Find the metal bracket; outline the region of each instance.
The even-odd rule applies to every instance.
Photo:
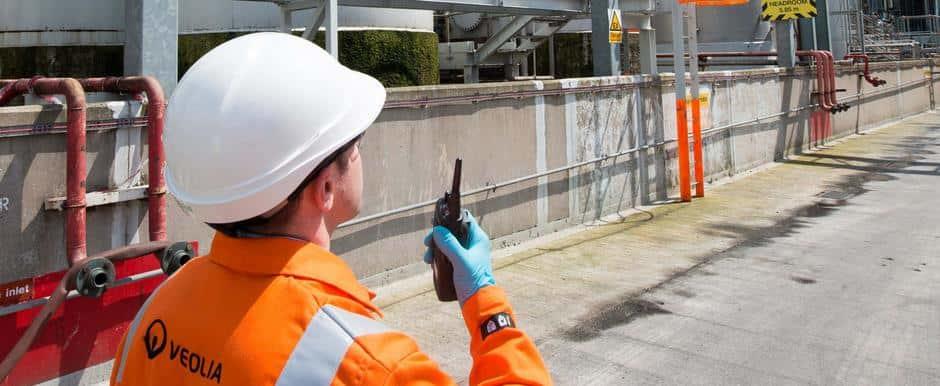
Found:
[[[509,23],[504,26],[473,53],[469,61],[471,64],[464,68],[464,83],[477,83],[479,80],[479,65],[497,51],[510,39],[529,24],[534,18],[534,16],[528,15],[523,15],[519,16],[515,16]]]
[[[311,20],[311,24],[307,27],[302,36],[302,37],[313,42],[319,29],[323,24],[325,20],[326,14],[323,0],[319,0],[317,7],[312,16]]]
[[[273,2],[278,5],[282,15],[281,32],[287,33],[291,33],[293,27],[292,12],[303,9],[316,8],[313,15],[310,26],[306,28],[302,37],[311,41],[315,39],[316,33],[321,26],[325,26],[326,31],[325,48],[333,57],[338,59],[339,52],[338,41],[338,0],[310,0],[312,1],[293,2],[279,1]]]
[[[86,207],[100,206],[129,201],[144,199],[148,197],[148,185],[105,191],[90,192],[85,195],[86,203]],[[66,197],[54,197],[46,199],[44,206],[45,210],[63,211],[66,200]]]

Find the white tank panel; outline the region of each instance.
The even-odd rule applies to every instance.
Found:
[[[748,4],[733,6],[709,7],[697,7],[698,39],[701,52],[714,51],[768,51],[773,49],[773,40],[770,23],[760,20],[761,0],[750,0]],[[652,19],[653,26],[656,30],[656,38],[659,52],[672,52],[672,34],[671,21],[672,2],[659,0],[657,4],[657,14]]]
[[[180,34],[239,31],[275,30],[280,27],[281,15],[279,8],[274,3],[256,2],[247,2],[231,0],[180,0]],[[433,11],[348,7],[340,7],[338,18],[341,29],[393,29],[433,31]],[[302,28],[309,24],[314,9],[292,12],[293,28]]]
[[[123,31],[125,18],[124,0],[71,0],[67,1],[57,0],[2,0],[0,4],[0,32],[33,31],[103,30],[119,30]]]
[[[1,0],[0,5],[0,33],[47,32],[71,31],[123,33],[125,25],[125,9],[123,0]],[[179,0],[179,30],[181,34],[212,32],[274,30],[279,28],[281,20],[279,8],[274,3],[227,0]],[[433,11],[350,7],[339,7],[339,25],[345,29],[392,29],[433,31]],[[311,10],[293,12],[294,27],[301,28],[309,22]],[[66,40],[63,44],[97,44],[99,41],[78,41]]]

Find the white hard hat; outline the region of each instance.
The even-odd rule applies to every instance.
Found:
[[[282,203],[325,158],[364,132],[381,112],[386,96],[383,85],[373,78],[344,67],[325,51],[307,40],[287,34],[270,32],[245,35],[216,47],[201,58],[186,72],[168,102],[164,139],[167,163],[166,174],[169,191],[201,221],[220,224],[242,221],[265,213]]]

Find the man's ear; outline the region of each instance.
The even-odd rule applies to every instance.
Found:
[[[321,171],[319,175],[309,184],[304,194],[308,194],[312,195],[313,201],[322,214],[331,210],[334,204],[335,185],[333,179],[334,173],[332,164]]]

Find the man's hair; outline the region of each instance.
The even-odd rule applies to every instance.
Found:
[[[259,215],[252,218],[231,223],[206,223],[212,228],[228,236],[237,238],[244,237],[257,233],[257,230],[261,229],[279,214],[291,206],[297,199],[305,188],[313,181],[330,165],[335,163],[342,174],[348,170],[349,164],[349,158],[348,151],[361,139],[361,135],[348,142],[332,153],[319,164],[298,186],[285,200],[288,203],[282,207],[278,212],[270,215]]]

